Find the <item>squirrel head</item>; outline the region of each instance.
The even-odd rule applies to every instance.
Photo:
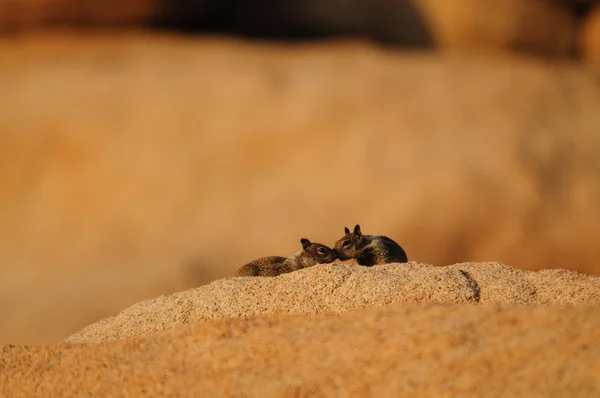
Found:
[[[362,247],[363,239],[363,235],[360,229],[360,225],[357,224],[352,232],[346,227],[344,229],[345,235],[336,242],[334,246],[334,250],[340,260],[348,260],[352,258],[356,258],[360,252],[360,248]]]
[[[309,240],[305,238],[301,238],[301,243],[303,248],[302,253],[303,262],[305,267],[317,264],[322,264],[329,263],[338,258],[334,250],[325,245],[318,243],[314,243]]]

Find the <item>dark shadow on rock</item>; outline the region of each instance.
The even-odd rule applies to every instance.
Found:
[[[459,269],[460,273],[467,279],[468,286],[473,290],[474,294],[474,301],[476,302],[480,302],[481,298],[481,290],[479,285],[476,280],[473,279],[469,273],[461,269]]]
[[[187,33],[211,33],[232,35],[244,37],[286,41],[309,40],[338,37],[352,37],[372,40],[385,44],[415,48],[430,47],[433,43],[430,32],[420,11],[412,0],[257,0],[253,1],[241,0],[160,0],[162,4],[156,17],[150,24],[152,28],[175,30]]]

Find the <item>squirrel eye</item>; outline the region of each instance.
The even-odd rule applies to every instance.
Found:
[[[318,253],[323,254],[325,254],[326,250],[324,248],[320,248],[316,251],[318,251]]]
[[[344,247],[349,245],[350,244],[350,240],[345,240],[342,242],[342,246],[344,246]]]

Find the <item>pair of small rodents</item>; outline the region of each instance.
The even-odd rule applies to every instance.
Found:
[[[343,260],[356,259],[359,265],[368,266],[397,262],[403,263],[408,261],[405,251],[393,240],[385,236],[363,235],[357,223],[352,233],[346,226],[344,236],[337,241],[332,249],[325,245],[318,243],[312,243],[309,239],[301,238],[302,250],[288,257],[273,256],[260,258],[246,264],[237,271],[236,276],[275,276],[319,264],[330,263],[337,259]]]

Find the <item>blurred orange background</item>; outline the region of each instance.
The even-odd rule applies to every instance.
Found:
[[[299,250],[302,236],[331,246],[343,233],[343,227],[359,223],[364,233],[388,235],[404,246],[410,260],[442,265],[459,262],[497,260],[524,269],[563,268],[598,274],[600,249],[600,98],[598,66],[600,62],[600,10],[594,1],[336,1],[262,1],[251,7],[241,1],[163,1],[82,2],[67,0],[8,0],[0,6],[0,343],[48,343],[58,341],[84,326],[143,299],[193,287],[230,275],[247,261],[266,255],[288,255]]]

